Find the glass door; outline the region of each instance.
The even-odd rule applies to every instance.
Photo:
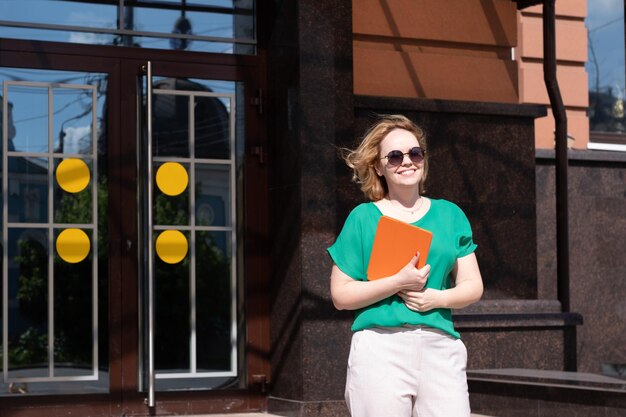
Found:
[[[209,389],[245,386],[243,349],[245,321],[239,309],[243,304],[242,296],[244,247],[242,225],[244,221],[240,198],[243,194],[244,118],[244,82],[153,75],[151,62],[143,66],[141,112],[142,125],[138,166],[140,205],[140,246],[151,249],[141,253],[142,357],[142,388],[148,392],[148,405],[155,406],[154,392],[187,389]]]
[[[88,393],[106,393],[109,387],[107,320],[108,263],[107,258],[107,203],[106,124],[103,119],[108,75],[96,72],[50,71],[4,67],[0,73],[2,84],[2,306],[2,375],[0,390],[3,394]]]
[[[240,407],[223,411],[240,412],[263,408],[265,397],[262,388],[269,375],[269,287],[267,246],[267,168],[263,152],[263,125],[252,92],[259,88],[257,79],[231,65],[180,62],[184,60],[153,61],[151,78],[147,76],[147,60],[49,53],[2,51],[0,55],[1,134],[2,280],[0,299],[1,346],[0,415],[6,410],[27,410],[30,416],[44,416],[63,411],[100,416],[145,414],[154,405],[159,413],[186,414],[216,412],[235,397]]]

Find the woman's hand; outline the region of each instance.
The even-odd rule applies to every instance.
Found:
[[[395,294],[403,290],[421,290],[427,281],[431,266],[427,265],[420,269],[415,268],[420,255],[415,255],[408,264],[397,273],[389,277],[372,281],[362,281],[356,280],[342,272],[335,264],[331,273],[331,297],[336,308],[342,310],[351,310],[363,308]]]
[[[418,291],[424,288],[430,272],[430,265],[426,265],[419,269],[416,266],[420,256],[419,251],[410,261],[406,266],[392,277],[396,279],[398,287],[402,290],[411,290]]]
[[[483,286],[482,279],[476,258],[474,253],[458,259],[452,272],[456,283],[454,287],[444,290],[440,290],[428,288],[417,291],[412,288],[400,290],[397,295],[401,297],[409,309],[420,312],[425,312],[437,308],[447,308],[456,309],[465,307],[479,300],[483,292]]]
[[[426,288],[419,291],[413,290],[401,290],[397,295],[401,297],[408,308],[415,311],[422,312],[431,311],[432,309],[445,307],[445,293],[442,291],[430,288]]]

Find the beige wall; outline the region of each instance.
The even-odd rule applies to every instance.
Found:
[[[511,58],[512,47],[517,44],[517,16],[515,3],[509,0],[418,0],[353,0],[354,84],[354,94],[403,97],[418,97],[442,99],[518,103],[518,66]]]
[[[587,57],[587,31],[584,24],[587,0],[556,1],[556,15],[557,76],[562,97],[566,108],[568,120],[568,134],[575,138],[573,148],[586,149],[589,138],[589,123],[586,113],[588,102],[588,89],[587,74],[584,67]],[[518,44],[516,52],[519,74],[519,102],[550,105],[543,78],[543,49],[542,6],[534,6],[518,12]],[[536,120],[536,148],[554,148],[554,122],[551,112],[548,110],[548,116]]]
[[[517,12],[515,1],[505,0],[353,0],[354,94],[366,95],[535,104],[550,105],[543,78],[543,49],[542,6],[535,6]],[[588,103],[587,76],[584,65],[587,60],[587,33],[584,24],[586,13],[586,0],[556,1],[557,25],[557,75],[568,116],[568,133],[576,139],[572,147],[585,149],[589,140],[589,123],[586,114]],[[541,148],[554,148],[554,121],[549,110],[547,117],[536,120],[536,147]]]

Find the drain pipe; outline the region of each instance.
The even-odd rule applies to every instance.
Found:
[[[555,0],[543,0],[543,47],[544,57],[543,61],[544,79],[547,90],[552,111],[555,121],[555,137],[556,147],[555,151],[556,167],[556,207],[557,217],[556,221],[557,237],[557,294],[563,312],[570,312],[569,257],[568,216],[568,182],[567,177],[568,167],[567,118],[556,75],[557,63],[556,57],[555,12]]]

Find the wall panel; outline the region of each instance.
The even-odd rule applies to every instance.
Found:
[[[514,2],[507,0],[480,1],[473,0],[353,0],[353,33],[358,34],[366,34],[393,37],[477,44],[514,46],[516,42],[516,7]]]
[[[419,53],[364,49],[354,49],[354,94],[365,95],[401,97],[413,97],[492,102],[517,102],[517,73],[514,62],[474,57]]]
[[[353,40],[354,94],[365,95],[514,103],[518,102],[518,78],[516,66],[512,58],[512,49],[517,43],[517,14],[515,3],[507,0],[450,0],[443,2],[436,0],[353,0]]]

